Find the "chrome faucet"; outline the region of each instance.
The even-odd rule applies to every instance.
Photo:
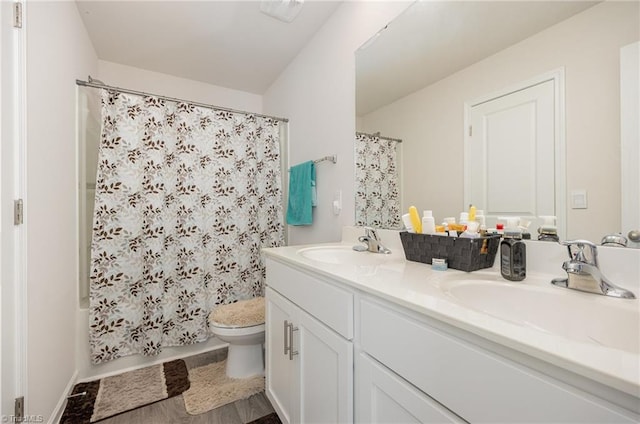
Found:
[[[365,243],[367,247],[358,245],[354,246],[353,249],[357,251],[367,251],[377,253],[390,254],[391,252],[389,249],[382,245],[382,244],[375,229],[369,227],[365,227],[365,235],[358,238],[359,241]]]
[[[562,267],[567,273],[567,278],[556,278],[551,281],[552,284],[563,287],[603,295],[621,298],[635,299],[635,295],[632,292],[617,286],[610,282],[602,273],[599,268],[597,257],[597,246],[586,240],[574,240],[570,241],[559,242],[568,248],[570,260],[563,263]]]

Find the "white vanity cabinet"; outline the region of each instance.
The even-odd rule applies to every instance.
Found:
[[[402,309],[381,301],[364,299],[360,303],[360,343],[364,352],[379,361],[379,367],[405,386],[405,390],[385,391],[385,397],[396,392],[397,398],[389,400],[376,396],[386,403],[400,405],[412,396],[417,399],[422,391],[423,410],[431,404],[430,413],[444,412],[442,417],[419,422],[458,422],[465,420],[469,422],[550,423],[637,423],[638,416],[606,401],[467,341],[442,329],[428,324],[427,320],[405,314]],[[371,412],[382,407],[367,405],[367,396],[358,395],[357,421],[366,422]],[[404,419],[402,414],[387,419]],[[358,391],[368,388],[358,385]],[[447,409],[455,414],[446,415]]]
[[[371,268],[313,266],[297,257],[298,247],[285,247],[267,254],[266,327],[266,394],[283,423],[488,423],[640,423],[640,395],[612,384],[605,378],[554,361],[559,358],[504,334],[500,327],[482,328],[484,316],[439,297],[423,278],[430,269],[411,263],[386,262],[377,272],[385,278],[368,279]],[[560,358],[578,362],[581,345]],[[621,361],[616,367],[633,371],[638,368]],[[605,350],[597,352],[610,361],[617,358]],[[384,281],[395,278],[392,286]],[[458,308],[451,313],[443,308]],[[510,323],[505,329],[513,331]]]
[[[311,276],[302,271],[291,268],[277,262],[267,260],[266,316],[266,394],[283,423],[353,423],[353,342],[353,294]]]

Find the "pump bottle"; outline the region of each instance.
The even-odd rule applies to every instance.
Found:
[[[500,267],[503,278],[512,281],[523,281],[526,277],[526,245],[522,240],[522,236],[521,231],[518,227],[519,217],[506,217],[507,225],[504,232],[504,237],[500,244]]]

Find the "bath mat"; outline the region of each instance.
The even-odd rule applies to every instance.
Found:
[[[76,384],[71,395],[85,392],[85,395],[69,398],[61,420],[61,424],[83,424],[92,423],[152,403],[181,394],[190,387],[187,368],[184,360],[176,360],[89,382]]]
[[[208,411],[233,402],[239,400],[248,398],[253,395],[265,390],[264,376],[260,375],[244,379],[234,379],[227,377],[225,372],[226,360],[225,360],[189,370],[189,379],[191,383],[191,387],[183,393],[186,411],[191,415],[201,414]]]
[[[275,412],[272,413],[267,415],[250,422],[247,424],[282,424],[282,423],[278,416]]]

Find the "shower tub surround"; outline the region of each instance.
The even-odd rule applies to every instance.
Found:
[[[551,278],[565,276],[561,266],[567,255],[566,248],[552,242],[527,242],[528,278],[518,284],[501,279],[498,267],[470,273],[453,270],[435,271],[429,265],[406,261],[397,231],[380,231],[383,244],[392,250],[391,256],[351,251],[363,229],[345,226],[341,243],[283,247],[263,250],[267,258],[267,395],[283,422],[331,421],[336,422],[374,422],[417,419],[421,422],[637,422],[640,418],[640,343],[639,300],[616,299],[551,286]],[[602,272],[613,281],[640,296],[640,249],[599,248]],[[303,385],[314,373],[314,360],[330,364],[322,374],[323,387]],[[314,398],[325,393],[337,394],[337,400],[327,395],[324,408],[314,408]],[[290,348],[295,355],[283,355],[283,345]]]

